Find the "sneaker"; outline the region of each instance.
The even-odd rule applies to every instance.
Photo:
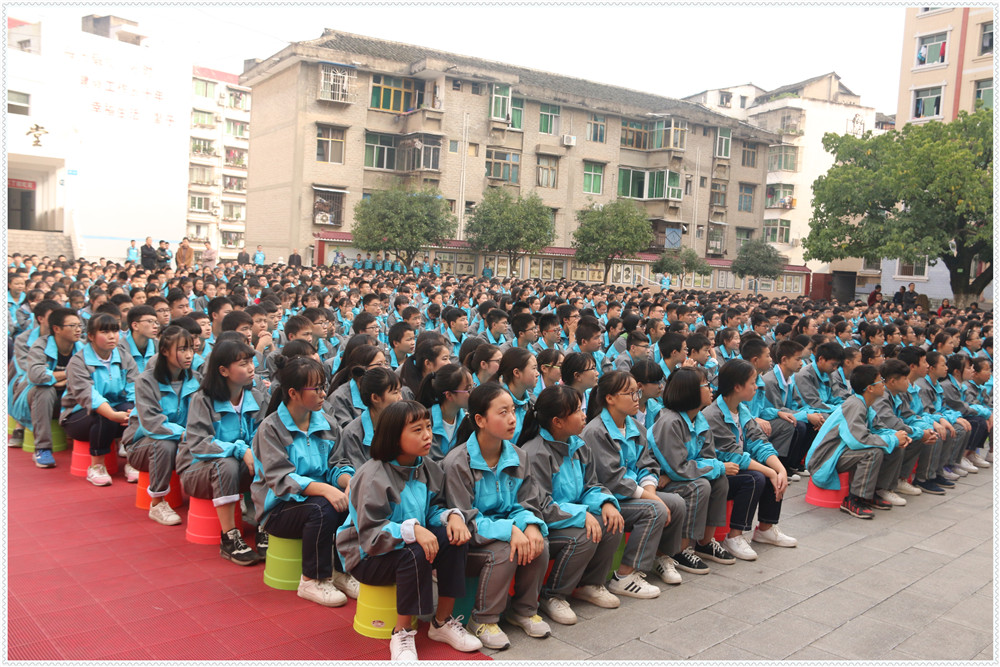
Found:
[[[417,633],[415,630],[404,630],[392,632],[390,643],[390,649],[391,661],[418,661],[418,658],[415,645],[415,637]]]
[[[346,604],[347,599],[346,595],[335,587],[331,579],[326,579],[322,580],[312,579],[308,580],[302,577],[297,590],[297,595],[302,598],[327,607],[338,607]]]
[[[803,469],[795,471],[802,477],[809,477],[812,475],[811,474],[808,470],[804,469]]]
[[[126,462],[124,469],[125,474],[127,483],[137,483],[139,476],[140,471],[134,468]]]
[[[966,477],[969,473],[961,467],[955,466],[949,466],[943,468],[940,476],[949,481],[954,481],[962,477]]]
[[[112,480],[106,469],[105,465],[101,464],[88,466],[86,480],[96,486],[103,487],[112,485]]]
[[[658,556],[655,561],[654,570],[660,577],[663,582],[669,584],[674,585],[682,583],[681,575],[676,571],[676,562],[670,556]]]
[[[24,430],[22,427],[11,432],[8,436],[8,447],[22,447],[23,444]]]
[[[613,574],[612,578],[607,587],[612,594],[619,596],[624,596],[642,599],[652,599],[658,597],[661,592],[659,588],[645,581],[645,574],[637,570],[629,574],[619,577],[617,572]]]
[[[53,468],[57,466],[51,451],[52,450],[44,449],[42,450],[36,450],[32,457],[36,467],[43,468]]]
[[[883,510],[891,510],[894,504],[877,494],[871,499],[865,499],[865,502],[874,509]]]
[[[974,466],[978,468],[989,468],[990,464],[987,460],[983,458],[977,453],[973,453],[968,459],[972,464]]]
[[[522,628],[528,636],[535,638],[545,638],[551,636],[551,628],[537,613],[529,617],[518,615],[509,610],[505,615],[505,619],[510,623]]]
[[[946,489],[950,489],[955,487],[955,483],[939,475],[939,476],[933,479],[932,481],[942,488]]]
[[[253,565],[260,562],[260,557],[245,542],[238,528],[234,528],[227,533],[223,533],[220,542],[220,554],[223,558],[232,562],[238,565],[245,566]]]
[[[359,582],[351,575],[347,573],[338,572],[334,572],[332,579],[333,585],[339,590],[352,599],[358,599],[360,588]]]
[[[268,548],[269,540],[268,533],[258,528],[255,539],[255,544],[258,555],[262,558],[266,558],[266,553]]]
[[[881,499],[888,502],[893,506],[904,506],[907,504],[906,500],[892,491],[880,489],[876,491],[876,496]]]
[[[929,480],[925,481],[915,481],[914,486],[922,491],[920,492],[935,495],[945,495],[945,490],[933,480]]]
[[[554,621],[563,625],[574,625],[577,621],[577,616],[566,600],[558,597],[549,597],[541,596],[539,603],[539,609],[547,616]]]
[[[119,445],[117,455],[122,458],[127,458],[127,455],[126,450],[124,445],[119,442]]]
[[[169,503],[164,500],[159,503],[151,507],[148,513],[149,518],[162,525],[177,525],[181,524],[181,517],[170,507]]]
[[[752,561],[757,559],[758,555],[750,546],[745,533],[735,537],[727,538],[721,543],[721,547],[730,553],[736,558],[747,561]]]
[[[736,559],[733,555],[724,548],[713,538],[708,543],[704,545],[696,543],[693,548],[696,554],[704,560],[710,560],[722,564],[730,565],[735,563]]]
[[[581,600],[602,608],[612,609],[620,607],[620,599],[614,595],[604,585],[586,585],[576,589],[571,595],[575,598]]]
[[[962,457],[958,465],[962,469],[966,470],[968,473],[972,473],[974,474],[979,472],[979,469],[972,462],[968,457]]]
[[[986,462],[991,463],[993,462],[993,451],[991,450],[986,453],[984,459]]]
[[[922,494],[921,489],[915,486],[908,481],[900,479],[894,491],[898,494],[909,495],[913,496]]]
[[[787,477],[790,482],[796,482],[801,481],[801,477],[798,473],[793,473]]]
[[[461,652],[468,652],[477,651],[483,647],[482,642],[468,632],[459,619],[450,616],[442,626],[438,627],[433,619],[428,628],[428,637],[432,640],[448,644],[453,648]]]
[[[861,519],[873,519],[873,513],[872,509],[865,500],[851,494],[844,498],[839,510]]]
[[[778,525],[773,525],[770,529],[764,531],[758,528],[754,531],[752,539],[755,542],[770,544],[776,546],[789,548],[797,546],[797,539],[793,537],[785,535],[780,529]]]
[[[708,574],[710,571],[709,567],[701,560],[693,547],[690,546],[672,557],[675,562],[676,568],[693,574]]]
[[[481,641],[483,647],[496,650],[504,650],[510,647],[510,643],[507,636],[496,623],[488,623],[484,624],[473,621],[470,621],[467,626],[469,632]]]

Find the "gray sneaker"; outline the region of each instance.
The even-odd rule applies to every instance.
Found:
[[[551,635],[551,627],[537,614],[529,617],[518,615],[509,610],[505,616],[508,622],[523,629],[528,636],[536,638],[545,638]]]

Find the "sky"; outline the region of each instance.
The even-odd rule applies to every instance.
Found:
[[[232,6],[205,4],[124,6],[112,4],[60,6],[5,4],[7,16],[33,22],[56,14],[63,18],[111,14],[138,22],[140,33],[198,54],[199,65],[239,74],[245,59],[270,57],[292,42],[318,38],[325,27],[588,79],[670,97],[685,97],[703,90],[752,83],[769,90],[836,70],[850,90],[861,96],[861,103],[887,115],[896,113],[905,6],[808,5],[625,5],[509,3],[488,6],[397,2],[390,5],[356,4]]]

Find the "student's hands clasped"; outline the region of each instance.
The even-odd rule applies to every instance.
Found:
[[[526,527],[524,531],[520,530],[517,526],[513,526],[510,543],[511,547],[511,552],[510,561],[516,560],[519,565],[527,565],[539,555],[544,547],[544,538],[537,526],[532,524]]]
[[[739,465],[733,462],[724,462],[725,472],[726,476],[733,476],[739,474],[740,470]]]
[[[453,513],[449,515],[446,526],[448,536],[450,544],[457,546],[463,545],[471,539],[471,533],[461,514],[457,513]]]

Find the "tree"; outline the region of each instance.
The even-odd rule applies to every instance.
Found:
[[[993,178],[993,131],[991,110],[981,109],[972,114],[962,111],[952,123],[907,124],[903,129],[876,136],[824,135],[824,147],[835,156],[835,165],[813,184],[813,214],[810,233],[803,241],[807,258],[826,262],[855,256],[874,261],[888,257],[911,261],[942,261],[949,270],[951,288],[959,308],[976,299],[992,278]],[[987,266],[978,277],[971,274],[976,259]]]
[[[604,264],[604,280],[606,284],[611,267],[615,260],[636,256],[639,252],[648,248],[653,239],[651,227],[644,210],[629,199],[618,199],[601,207],[593,206],[577,213],[577,218],[580,224],[573,234],[573,243],[578,261],[589,264]]]
[[[762,239],[753,239],[743,243],[731,266],[732,272],[741,279],[751,275],[755,280],[755,294],[758,290],[759,280],[763,278],[774,280],[781,276],[787,262],[777,249]]]
[[[689,273],[697,275],[711,275],[712,267],[691,248],[685,248],[679,251],[665,251],[653,264],[651,268],[654,273],[660,273],[668,275],[677,275],[681,278],[679,286],[683,286],[685,276]]]
[[[519,196],[516,200],[506,188],[488,188],[483,199],[476,207],[474,215],[466,227],[466,235],[473,248],[481,252],[507,256],[512,268],[520,256],[537,252],[553,242],[554,236],[551,209],[543,203],[540,197],[533,193],[526,198]]]
[[[400,188],[374,191],[369,199],[364,199],[355,206],[355,222],[352,230],[355,247],[367,252],[391,251],[409,267],[421,249],[429,245],[439,245],[446,239],[455,235],[457,223],[446,201],[434,190],[412,191]]]

